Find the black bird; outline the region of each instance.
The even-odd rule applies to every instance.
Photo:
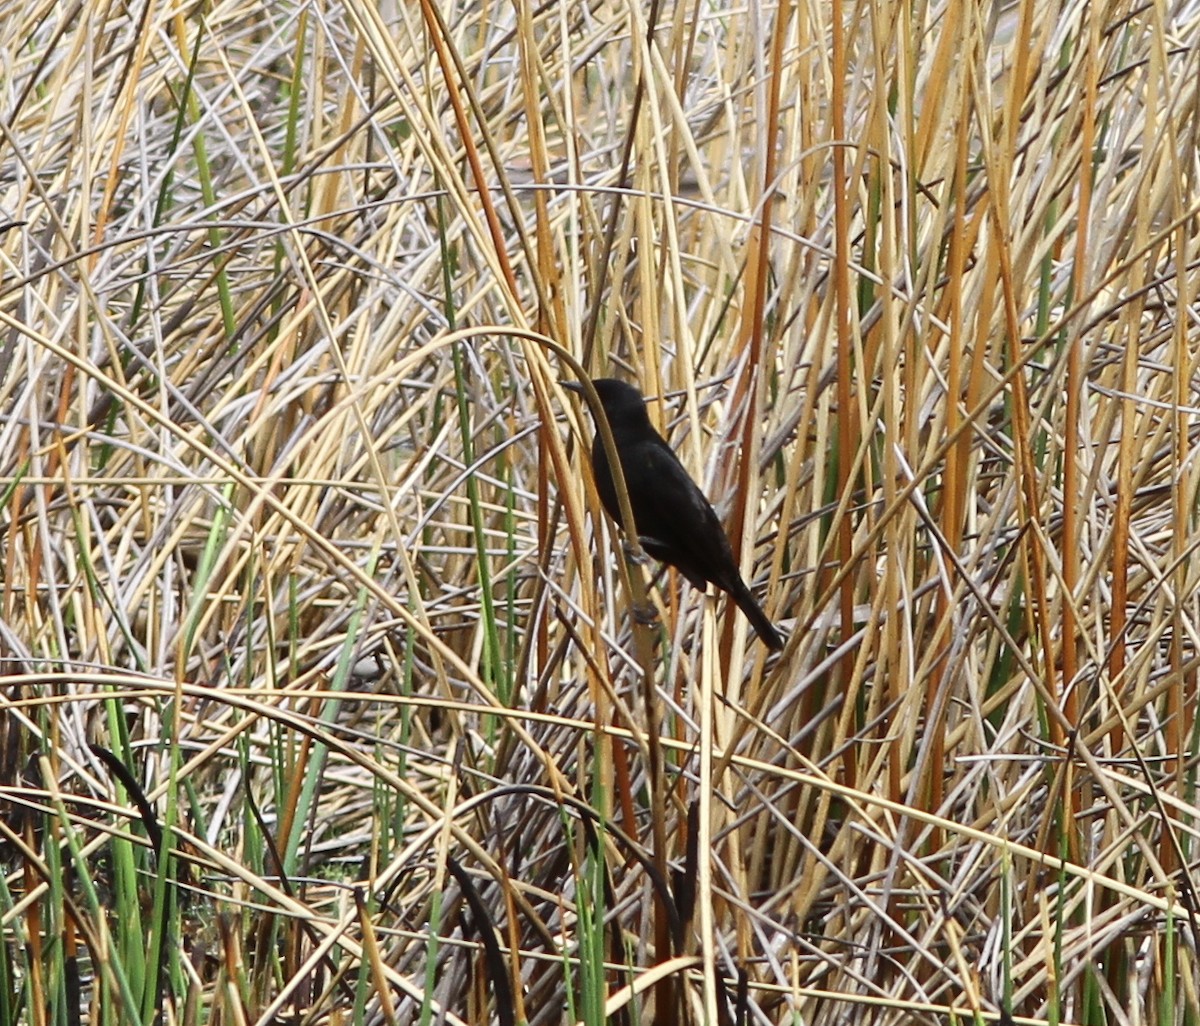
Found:
[[[769,650],[782,649],[784,640],[755,600],[737,569],[728,537],[710,503],[650,421],[643,396],[638,389],[618,379],[604,378],[592,381],[613,434],[640,543],[646,552],[662,562],[676,567],[691,584],[703,592],[710,582],[732,597]],[[621,524],[620,506],[599,429],[592,443],[592,464],[599,496],[610,516]],[[583,386],[577,382],[564,382],[564,387],[583,395]]]

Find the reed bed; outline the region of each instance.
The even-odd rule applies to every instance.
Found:
[[[984,1023],[1197,1024],[1198,484],[1200,6],[1196,2],[804,4],[341,3],[19,4],[0,18],[0,925],[0,1023],[806,1024]],[[634,379],[652,399],[652,414],[722,513],[747,578],[789,641],[771,658],[729,604],[626,556],[587,473],[588,410],[558,384],[584,374]]]

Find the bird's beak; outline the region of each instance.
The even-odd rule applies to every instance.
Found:
[[[559,383],[562,387],[579,395],[584,395],[584,387],[580,382],[574,381],[560,381]]]

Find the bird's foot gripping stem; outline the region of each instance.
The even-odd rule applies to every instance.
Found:
[[[650,558],[642,548],[635,549],[628,539],[622,539],[622,551],[627,561],[636,565],[638,564],[643,565],[649,564]]]
[[[634,605],[631,610],[632,616],[636,623],[646,626],[655,626],[658,622],[658,614],[656,608],[650,603],[643,605]]]

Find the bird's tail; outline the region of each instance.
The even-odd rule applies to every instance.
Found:
[[[784,639],[756,601],[749,589],[743,581],[738,579],[735,586],[727,589],[731,597],[743,612],[758,636],[771,651],[778,651],[784,647]]]

